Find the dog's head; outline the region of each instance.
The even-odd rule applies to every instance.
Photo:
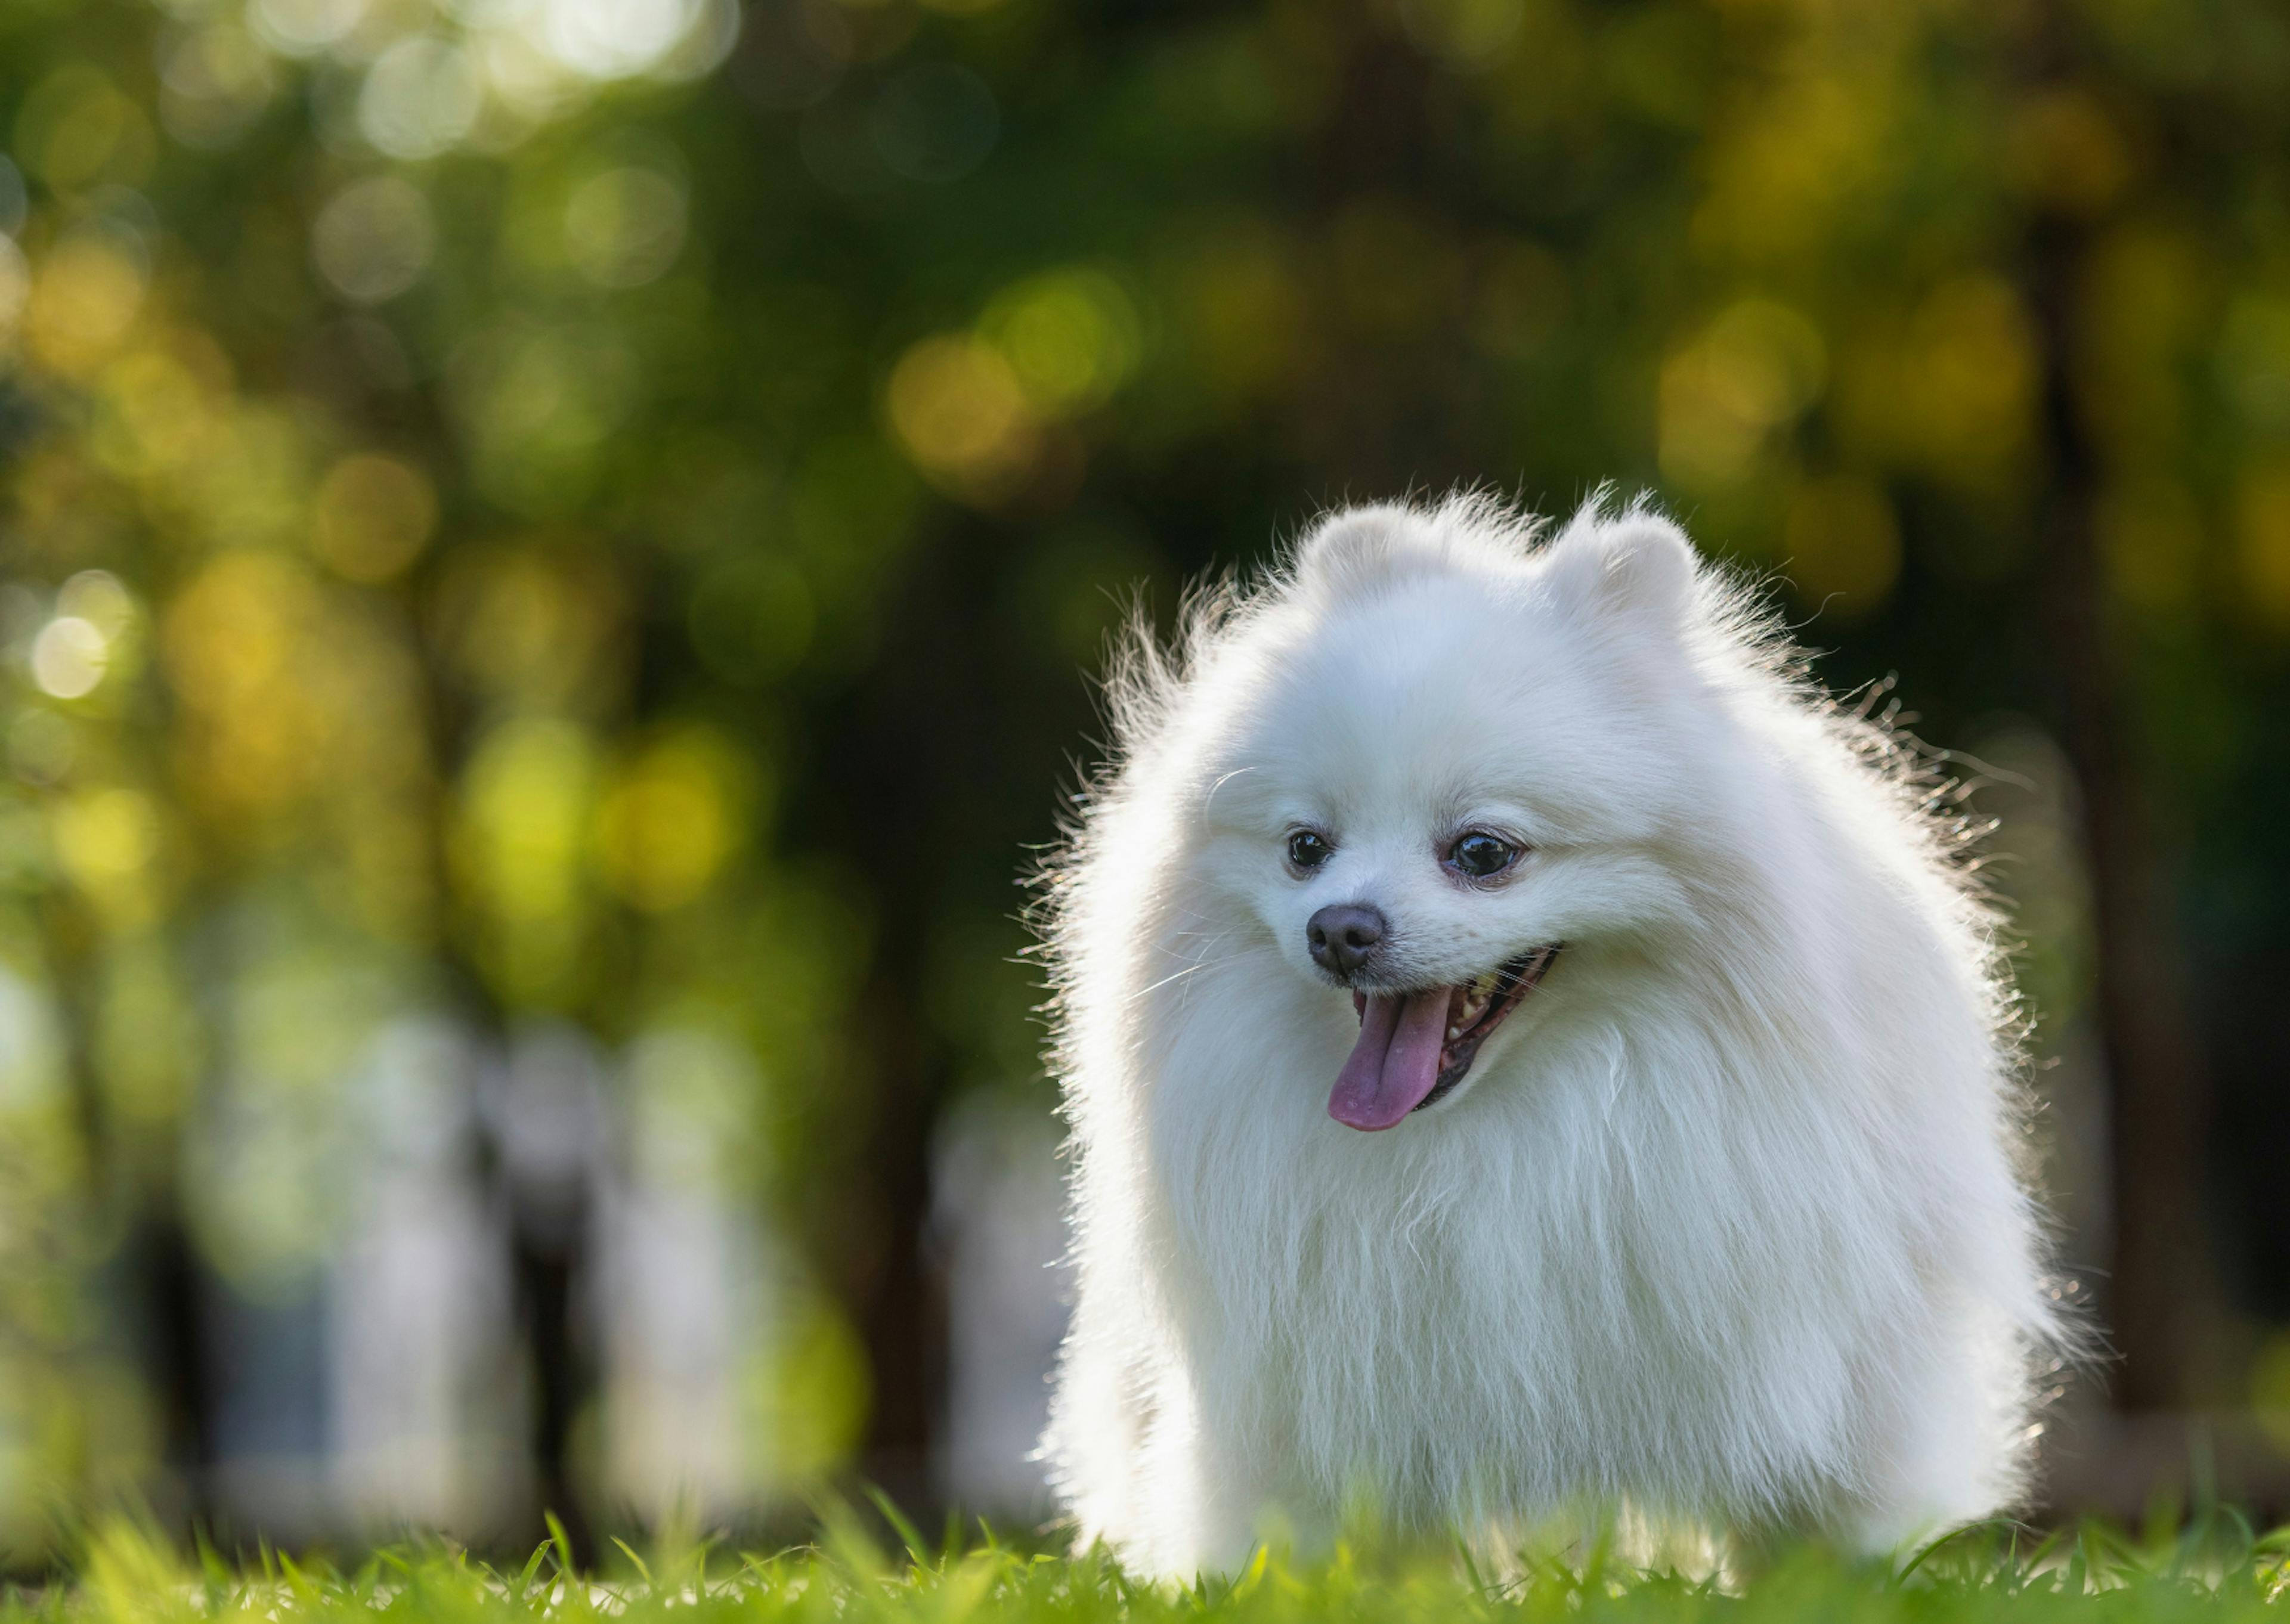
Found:
[[[1453,505],[1430,513],[1387,507],[1340,514],[1308,537],[1279,598],[1207,678],[1227,689],[1204,780],[1205,861],[1218,890],[1254,914],[1292,969],[1358,1010],[1361,1036],[1332,1090],[1330,1114],[1360,1130],[1391,1128],[1500,1063],[1498,1034],[1520,1009],[1562,993],[1587,956],[1568,947],[1655,932],[1685,911],[1671,838],[1723,785],[1687,764],[1709,751],[1693,646],[1708,624],[1712,592],[1679,530],[1648,512],[1586,513],[1544,547],[1480,508]]]

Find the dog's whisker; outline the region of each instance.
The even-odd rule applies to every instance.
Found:
[[[1220,968],[1240,961],[1245,956],[1236,954],[1219,958],[1199,960],[1189,963],[1180,969],[1130,994],[1124,1001],[1125,1006],[1141,1001],[1165,988],[1205,971]]]

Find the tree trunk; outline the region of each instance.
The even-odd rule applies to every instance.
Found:
[[[2215,1324],[2215,1276],[2201,1213],[2202,1167],[2208,1106],[2197,1043],[2186,1013],[2185,976],[2162,790],[2139,730],[2120,630],[2110,612],[2095,523],[2102,466],[2077,398],[2078,306],[2094,233],[2085,220],[2037,213],[2027,244],[2029,291],[2043,342],[2042,450],[2048,475],[2040,516],[2039,579],[2063,746],[2078,776],[2096,917],[2098,1025],[2108,1079],[2114,1228],[2111,1272],[2097,1295],[2118,1359],[2108,1381],[2116,1404],[2126,1409],[2179,1408],[2197,1400],[2202,1347]],[[2070,22],[2055,9],[2050,43],[2036,85],[2066,81]]]

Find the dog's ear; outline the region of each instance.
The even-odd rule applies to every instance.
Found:
[[[1344,509],[1324,516],[1306,533],[1294,550],[1294,573],[1299,583],[1338,598],[1357,596],[1406,572],[1421,563],[1421,546],[1410,538],[1414,517],[1406,508],[1393,503]]]
[[[1699,561],[1691,543],[1676,524],[1642,507],[1610,517],[1594,504],[1585,507],[1546,550],[1544,565],[1549,584],[1560,597],[1596,611],[1642,615],[1674,625],[1685,620],[1694,598]]]

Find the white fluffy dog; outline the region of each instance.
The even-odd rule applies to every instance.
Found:
[[[1588,1506],[1742,1534],[1807,1530],[1873,1550],[2008,1505],[2022,1487],[2034,1367],[2058,1333],[2022,1154],[2011,1004],[1994,931],[1900,746],[1804,685],[1769,621],[1653,512],[1589,507],[1550,541],[1488,501],[1458,499],[1437,508],[1362,508],[1323,521],[1262,588],[1197,604],[1178,652],[1134,639],[1112,683],[1119,758],[1049,878],[1079,1287],[1045,1450],[1079,1530],[1147,1571],[1181,1575],[1243,1560],[1269,1512],[1309,1543],[1366,1503],[1399,1530],[1509,1529]]]

